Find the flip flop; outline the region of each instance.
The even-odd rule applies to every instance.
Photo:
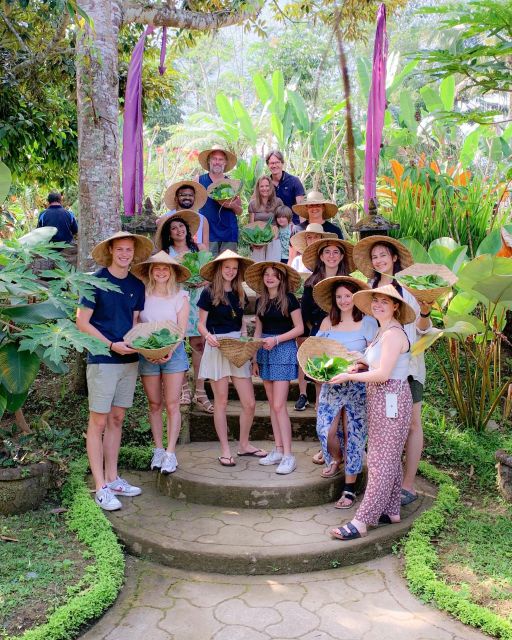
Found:
[[[229,467],[233,467],[237,465],[236,464],[232,456],[229,457],[221,456],[217,458],[221,466]],[[227,462],[222,462],[224,461],[229,461]]]
[[[336,462],[337,461],[333,461],[323,469],[321,473],[321,477],[326,479],[333,478],[341,474],[340,463]]]
[[[401,491],[401,506],[406,506],[410,504],[418,499],[418,495],[411,492],[407,490],[402,488]]]
[[[263,458],[267,456],[268,454],[269,453],[262,449],[257,449],[255,450],[250,452],[240,453],[242,452],[237,452],[237,456],[242,457],[250,457]]]

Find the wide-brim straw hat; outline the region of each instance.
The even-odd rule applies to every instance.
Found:
[[[119,231],[98,244],[92,249],[91,254],[94,261],[99,265],[109,267],[112,263],[112,255],[109,250],[115,240],[127,238],[132,238],[135,244],[134,249],[134,253],[133,264],[137,263],[146,259],[150,256],[154,249],[153,242],[148,238],[144,236],[124,231]]]
[[[236,367],[240,367],[252,358],[262,345],[264,340],[260,339],[255,339],[245,340],[234,338],[218,338],[219,349],[224,357],[225,357]]]
[[[210,282],[212,281],[218,264],[226,260],[234,259],[238,261],[243,273],[250,265],[255,264],[253,260],[241,256],[235,252],[228,249],[223,252],[213,260],[200,268],[200,275],[206,280]]]
[[[313,205],[324,205],[323,216],[322,216],[324,220],[334,217],[338,211],[338,208],[336,204],[326,199],[321,192],[315,191],[307,193],[305,200],[298,204],[292,205],[292,210],[298,215],[303,218],[309,219],[309,215],[307,207]]]
[[[450,291],[452,286],[458,281],[458,277],[447,267],[444,265],[420,263],[416,263],[394,275],[402,287],[414,296],[418,301],[430,304],[434,303],[437,299],[445,295]],[[443,287],[437,287],[424,290],[415,289],[400,281],[400,277],[405,275],[414,276],[436,275],[440,277],[444,280],[449,283],[449,286]]]
[[[337,237],[333,238],[321,239],[314,242],[305,249],[302,258],[305,266],[313,272],[315,268],[321,251],[328,246],[337,246],[344,254],[343,260],[346,265],[348,274],[355,271],[355,265],[353,259],[353,244],[346,240],[342,240]]]
[[[326,238],[337,238],[338,236],[332,232],[325,232],[321,224],[315,223],[311,223],[307,225],[306,229],[295,234],[290,238],[290,243],[299,253],[303,254],[307,246],[306,236],[311,233],[320,234],[318,240]]]
[[[354,294],[353,299],[354,303],[364,314],[373,316],[371,305],[372,299],[374,295],[379,294],[387,296],[400,303],[399,313],[397,319],[403,325],[409,324],[416,321],[416,313],[412,307],[405,301],[393,285],[387,285],[374,289],[360,291]]]
[[[162,358],[173,352],[184,339],[184,333],[177,324],[169,320],[167,321],[156,321],[136,324],[130,331],[126,333],[123,339],[133,349],[147,358],[155,360]],[[167,328],[172,334],[176,334],[180,336],[180,340],[172,344],[156,349],[148,349],[132,346],[132,341],[139,337],[149,337],[153,332],[158,331],[163,328]]]
[[[202,168],[209,172],[208,159],[209,155],[215,151],[220,151],[224,153],[226,157],[227,162],[226,163],[225,172],[229,172],[231,170],[236,166],[237,162],[237,157],[235,154],[219,145],[214,145],[213,147],[205,150],[199,153],[198,157],[198,161]]]
[[[351,283],[359,287],[359,290],[366,290],[370,289],[369,285],[365,282],[359,279],[349,276],[335,276],[324,279],[313,287],[313,298],[320,308],[329,313],[333,305],[332,298],[332,294],[333,290],[347,283]]]
[[[353,356],[349,355],[347,348],[337,341],[332,339],[314,336],[307,338],[300,346],[298,350],[297,357],[300,366],[309,378],[321,383],[325,383],[327,381],[318,379],[313,376],[307,371],[306,367],[308,359],[315,357],[319,357],[325,354],[336,357],[342,357],[348,360],[354,360]]]
[[[258,293],[262,293],[264,288],[263,279],[264,272],[267,268],[271,267],[284,274],[286,274],[288,283],[288,291],[293,292],[299,288],[301,281],[301,276],[296,270],[286,264],[275,261],[263,261],[252,265],[245,271],[245,281],[249,287]]]
[[[174,213],[165,218],[165,219],[158,227],[155,236],[155,244],[158,250],[162,249],[162,236],[165,232],[168,236],[171,222],[177,218],[181,219],[186,222],[190,230],[192,236],[196,233],[199,228],[200,222],[200,218],[199,214],[192,210],[179,210]]]
[[[388,236],[376,235],[372,235],[361,240],[354,246],[353,255],[353,259],[358,270],[362,272],[366,277],[371,278],[376,274],[371,259],[371,252],[373,247],[378,244],[389,244],[394,246],[397,251],[402,269],[409,267],[415,262],[411,252],[401,243],[397,240]]]
[[[195,196],[193,210],[197,211],[205,205],[208,197],[205,187],[196,181],[190,180],[184,180],[171,184],[167,189],[164,196],[164,202],[169,209],[175,209],[177,205],[176,195],[178,190],[183,187],[189,187],[194,190]]]
[[[164,251],[161,250],[146,260],[134,266],[131,270],[132,273],[147,284],[149,277],[149,271],[152,264],[160,264],[167,265],[174,270],[176,282],[183,282],[189,279],[191,275],[191,271],[171,257]]]

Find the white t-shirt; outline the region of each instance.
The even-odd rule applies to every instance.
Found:
[[[177,323],[177,315],[182,308],[185,301],[189,299],[189,293],[181,289],[174,296],[168,297],[163,297],[152,295],[146,295],[144,308],[140,313],[140,318],[141,322],[163,321],[168,320]]]
[[[293,259],[291,265],[289,265],[299,273],[307,274],[311,274],[312,272],[303,264],[302,255],[303,254],[299,254]]]

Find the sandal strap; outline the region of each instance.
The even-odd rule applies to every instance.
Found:
[[[342,493],[342,498],[345,497],[350,499],[355,500],[356,496],[356,495],[354,492],[345,490]]]

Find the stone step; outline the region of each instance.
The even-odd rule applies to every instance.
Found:
[[[311,458],[319,449],[318,443],[294,442],[293,451],[297,461],[297,471],[285,476],[281,476],[275,473],[276,467],[259,465],[257,458],[233,455],[237,466],[229,468],[220,467],[217,457],[220,453],[218,443],[200,442],[181,447],[179,453],[179,467],[175,474],[167,475],[157,474],[156,485],[161,493],[181,501],[237,508],[267,509],[272,508],[292,508],[318,505],[335,501],[341,494],[343,486],[343,475],[328,479],[322,478],[320,474],[323,467],[312,463]],[[269,451],[274,445],[270,442],[253,442],[254,445]],[[362,477],[359,485],[363,485]]]
[[[252,377],[252,380],[256,401],[266,401],[267,398],[263,382],[260,377]],[[288,397],[289,401],[294,403],[299,398],[299,392],[298,381],[295,380],[290,382]],[[313,383],[307,383],[307,394],[310,403],[315,403],[315,388]],[[229,400],[238,400],[238,396],[236,390],[230,382],[228,396]],[[213,392],[211,386],[210,381],[206,379],[205,386],[209,397],[213,402]]]
[[[290,401],[287,403],[292,429],[292,438],[296,440],[317,440],[316,431],[316,412],[312,405],[302,412],[294,410],[294,402]],[[213,415],[205,413],[192,405],[189,412],[190,439],[196,442],[217,440],[213,420]],[[268,401],[256,401],[256,410],[251,432],[251,438],[255,440],[267,440],[272,439],[272,431]],[[228,435],[230,439],[237,439],[239,434],[239,418],[241,410],[240,400],[232,400],[227,404],[226,414],[228,429]]]
[[[344,511],[336,510],[332,503],[319,506],[288,509],[246,509],[188,503],[162,495],[157,489],[154,476],[151,472],[123,473],[130,482],[142,487],[144,495],[134,498],[122,498],[123,510],[107,514],[117,534],[129,553],[180,569],[236,575],[301,573],[351,565],[387,554],[410,527],[415,518],[431,505],[434,493],[433,487],[421,481],[417,484],[423,495],[402,511],[402,520],[399,524],[380,527],[371,531],[368,536],[348,542],[330,539],[329,529],[349,521],[355,512],[356,506]],[[228,477],[230,469],[223,469]]]

